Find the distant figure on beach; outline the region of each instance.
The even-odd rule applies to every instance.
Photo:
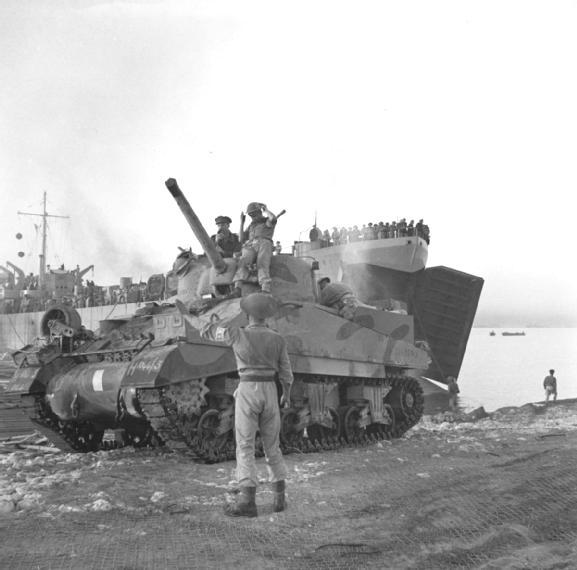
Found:
[[[447,379],[448,385],[447,383],[448,388],[449,398],[449,406],[452,411],[455,411],[457,408],[457,396],[460,391],[456,378],[452,376],[448,376]]]
[[[557,397],[557,381],[555,375],[554,377],[555,370],[551,369],[548,376],[546,376],[543,382],[543,386],[545,390],[546,401],[549,401],[550,396],[553,395],[553,401],[556,401]]]

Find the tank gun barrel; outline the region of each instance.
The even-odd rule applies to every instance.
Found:
[[[218,251],[206,231],[179,187],[177,182],[174,178],[170,178],[164,183],[175,200],[185,218],[189,224],[201,246],[206,254],[211,264],[217,273],[223,273],[227,270],[227,266],[223,258]]]

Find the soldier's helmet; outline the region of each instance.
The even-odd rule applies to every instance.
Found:
[[[256,212],[261,212],[262,208],[261,204],[256,202],[253,202],[249,203],[246,210],[247,214],[255,213]]]
[[[276,312],[278,308],[278,301],[268,293],[254,292],[242,298],[240,304],[241,310],[250,315],[258,319],[265,319],[273,316]]]
[[[219,216],[215,218],[215,223],[217,224],[221,224],[226,223],[231,224],[232,222],[231,218],[230,218],[227,216]]]

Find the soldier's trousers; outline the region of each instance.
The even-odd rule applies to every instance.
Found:
[[[280,448],[280,414],[276,384],[272,381],[262,382],[241,381],[235,393],[235,428],[237,471],[237,479],[240,486],[257,486],[258,480],[255,457],[255,438],[258,429],[262,439],[270,481],[274,482],[286,479],[287,471]]]
[[[270,277],[270,265],[273,252],[273,241],[265,238],[257,238],[248,244],[243,245],[242,253],[237,270],[234,277],[235,284],[247,280],[249,273],[248,266],[256,262],[258,274],[258,281],[263,291],[270,291],[271,278]]]

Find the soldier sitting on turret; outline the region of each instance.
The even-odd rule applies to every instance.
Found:
[[[258,274],[258,281],[262,291],[270,293],[271,289],[270,264],[273,251],[273,238],[277,217],[269,210],[265,204],[251,202],[246,209],[252,220],[247,231],[242,231],[241,239],[248,235],[242,246],[242,253],[237,270],[234,277],[235,295],[240,296],[242,283],[249,278],[249,266],[256,262]],[[241,228],[244,227],[245,215],[241,213]]]
[[[241,251],[241,246],[238,235],[230,231],[230,225],[233,221],[227,216],[218,216],[215,220],[218,230],[216,234],[210,237],[216,245],[218,250],[224,258],[232,258],[234,254]]]

